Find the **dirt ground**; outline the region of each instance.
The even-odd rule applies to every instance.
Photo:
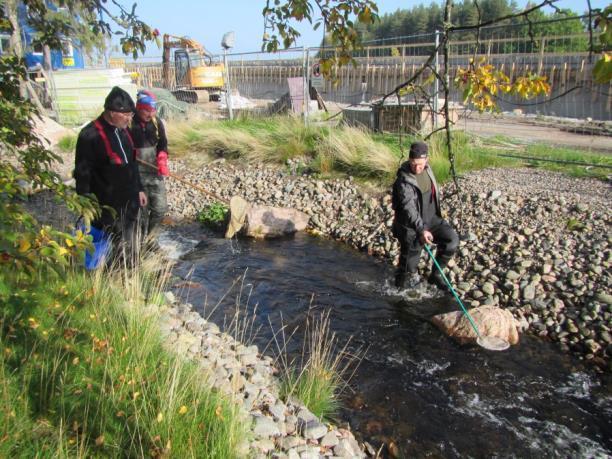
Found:
[[[527,143],[543,143],[556,146],[570,148],[577,148],[597,151],[612,154],[612,137],[600,135],[573,133],[550,126],[538,126],[515,122],[508,120],[501,120],[489,121],[469,119],[464,119],[457,122],[457,127],[471,133],[485,137],[492,137],[497,135],[501,135]]]

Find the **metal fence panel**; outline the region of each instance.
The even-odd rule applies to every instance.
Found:
[[[317,67],[321,58],[333,55],[334,48],[297,48],[271,53],[262,52],[236,53],[213,57],[219,63],[226,57],[225,78],[230,80],[232,91],[232,106],[236,116],[264,116],[283,111],[294,111],[307,116],[322,103],[332,113],[349,109],[365,111],[355,116],[370,126],[376,115],[368,112],[372,104],[414,76],[434,52],[440,34],[430,33],[387,39],[373,43],[354,53],[354,63],[335,69],[336,81],[323,80]],[[468,66],[470,59],[484,59],[513,78],[530,73],[545,75],[552,88],[552,94],[527,101],[512,96],[500,96],[497,101],[501,111],[516,116],[551,116],[565,119],[584,118],[611,121],[612,91],[609,84],[593,83],[592,72],[597,56],[589,55],[589,36],[587,32],[549,33],[550,23],[531,28],[527,25],[500,26],[482,29],[477,37],[473,31],[456,33],[450,37],[449,74],[452,82],[460,69]],[[162,61],[160,56],[123,64],[124,71],[133,75],[135,86],[157,88],[168,93],[164,102],[172,106],[172,91],[177,99],[177,111],[186,111],[184,102],[191,102],[177,86],[174,62],[169,65],[167,82],[163,77]],[[387,103],[408,106],[426,105],[427,100],[436,109],[440,102],[437,81],[428,68],[416,78],[414,86],[405,91],[402,97],[390,96]],[[223,93],[219,101],[199,100],[199,104],[188,104],[190,112],[199,111],[215,118],[228,117],[227,98]],[[450,99],[455,108],[462,107],[462,117],[474,116],[473,107],[463,105],[461,90],[451,83]],[[400,108],[399,120],[417,120],[414,108]],[[420,118],[419,128],[428,128],[436,120],[429,108],[429,115]],[[561,29],[575,30],[574,21],[582,21],[577,18],[563,22]],[[308,85],[314,86],[321,99],[317,102]],[[305,93],[301,101],[295,96],[300,90]],[[409,127],[400,123],[397,128],[409,131]],[[289,82],[295,87],[291,96]]]

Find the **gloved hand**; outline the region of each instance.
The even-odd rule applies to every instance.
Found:
[[[168,176],[169,174],[168,161],[168,153],[164,151],[162,151],[157,154],[156,160],[157,158],[158,175],[163,176]]]

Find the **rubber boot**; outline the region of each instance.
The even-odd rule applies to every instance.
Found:
[[[432,271],[428,279],[428,283],[434,285],[440,289],[444,291],[450,291],[450,290],[439,269],[434,263],[432,266]],[[440,268],[443,270],[446,266],[452,257],[447,255],[439,255],[441,256],[436,256],[436,260]]]
[[[394,283],[395,287],[399,290],[403,289],[404,284],[408,273],[401,269],[398,269],[395,274],[395,278]]]
[[[441,290],[445,291],[449,291],[449,289],[441,273],[435,268],[436,269],[432,272],[428,278],[428,283],[434,285]]]
[[[418,287],[421,282],[421,278],[418,273],[407,272],[403,271],[400,272],[398,271],[395,278],[395,285],[398,290],[414,289]]]

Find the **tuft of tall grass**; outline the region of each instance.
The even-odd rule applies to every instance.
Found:
[[[280,394],[283,399],[294,397],[301,401],[308,409],[320,419],[329,420],[334,416],[339,406],[339,397],[348,387],[348,382],[362,357],[362,353],[350,354],[348,341],[342,348],[338,346],[336,335],[331,331],[330,322],[330,311],[326,311],[317,316],[308,316],[301,355],[298,361],[289,359],[286,353],[287,346],[284,330],[281,330],[283,338],[282,346],[277,342],[281,372]]]
[[[256,163],[262,162],[283,164],[290,158],[305,158],[310,169],[325,175],[337,172],[351,174],[358,178],[372,179],[384,188],[389,186],[401,161],[407,159],[407,153],[410,143],[418,138],[408,135],[402,136],[401,146],[397,136],[388,134],[374,134],[348,126],[330,127],[310,124],[305,126],[300,118],[287,116],[262,119],[240,119],[232,121],[201,121],[190,125],[184,124],[169,125],[170,139],[172,150],[178,156],[188,156],[192,160],[202,161],[202,155],[213,158],[221,156]],[[509,139],[493,138],[481,138],[455,129],[451,134],[455,168],[457,174],[488,167],[516,167],[525,164],[568,173],[578,176],[606,177],[608,169],[503,157],[502,153],[519,153],[549,159],[559,159],[590,162],[596,164],[611,165],[607,155],[568,149],[553,148],[543,145],[531,145],[527,146],[514,144]],[[427,140],[430,148],[430,164],[439,182],[443,183],[451,179],[445,132],[437,132]]]
[[[332,173],[335,169],[365,177],[387,177],[397,166],[397,156],[384,143],[375,141],[365,130],[349,127],[331,129],[327,127],[304,125],[300,119],[292,116],[258,120],[239,120],[228,122],[203,121],[192,125],[176,124],[169,126],[169,134],[172,150],[180,156],[192,153],[205,153],[212,157],[221,156],[229,158],[239,158],[252,162],[284,163],[291,158],[306,158],[312,161],[311,167],[322,173]]]
[[[192,125],[185,123],[169,124],[168,132],[173,154],[179,157],[190,154],[205,153],[212,157],[241,158],[247,158],[255,151],[260,151],[263,147],[255,136],[245,131],[235,130],[229,126],[218,122],[202,121]]]
[[[399,165],[396,157],[385,144],[374,141],[369,133],[362,129],[351,127],[343,127],[343,128],[331,131],[318,145],[317,152],[324,157],[329,158],[338,169],[359,177],[380,177],[388,178],[394,174]]]

